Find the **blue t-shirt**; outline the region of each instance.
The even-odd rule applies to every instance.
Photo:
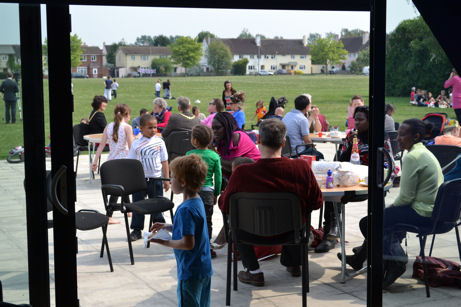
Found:
[[[242,129],[242,128],[245,123],[245,113],[239,109],[232,114],[236,121],[239,128]]]
[[[304,144],[303,136],[309,135],[309,122],[305,115],[299,110],[293,109],[284,116],[282,120],[285,124],[287,128],[287,134],[290,139],[290,143],[293,151],[294,151],[297,145]],[[304,148],[299,148],[298,151],[300,152],[304,150]]]
[[[194,235],[195,244],[191,251],[174,249],[177,265],[177,270],[178,280],[199,279],[209,277],[213,274],[211,262],[210,246],[205,213],[204,205],[200,197],[187,200],[180,205],[176,211],[174,218],[172,236],[172,240],[179,240],[185,235]]]

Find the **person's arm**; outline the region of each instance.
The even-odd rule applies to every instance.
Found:
[[[166,141],[166,139],[173,129],[172,127],[175,126],[174,117],[170,118],[169,117],[168,123],[165,127],[162,132],[162,136]]]
[[[309,136],[309,120],[307,119],[300,121],[300,132],[303,137],[303,140],[305,144],[309,144],[313,142],[312,141]]]
[[[131,148],[132,143],[134,138],[133,134],[133,130],[131,126],[129,125],[125,125],[125,131],[126,139],[128,146],[128,148]]]
[[[169,178],[169,169],[168,160],[160,162],[162,163],[162,173],[164,178]],[[170,182],[168,181],[163,181],[163,186],[166,192],[167,191],[168,191],[170,187]]]
[[[393,204],[395,206],[403,206],[412,204],[416,197],[417,189],[419,183],[418,178],[419,167],[418,162],[415,158],[406,154],[404,158],[403,164],[406,166],[402,170],[400,182],[400,188],[399,193]]]
[[[171,112],[170,112],[167,110],[164,115],[164,119],[163,123],[156,124],[158,128],[162,128],[166,127],[169,121],[170,115],[171,117]]]
[[[222,182],[222,177],[221,162],[218,155],[216,155],[217,157],[216,162],[214,165],[214,186],[215,204],[216,202],[216,197],[220,195],[221,194]]]
[[[99,158],[107,143],[108,136],[107,133],[107,126],[104,130],[102,137],[101,142],[99,145],[96,153],[93,160],[92,166],[91,166],[93,171],[95,171],[97,170]]]
[[[164,240],[152,238],[150,241],[153,242],[160,244],[164,246],[170,247],[174,249],[183,250],[191,250],[194,248],[195,244],[195,240],[194,235],[185,235],[179,240]]]
[[[444,84],[444,88],[450,88],[448,87],[453,86],[454,82],[453,73],[452,71],[448,79],[449,80],[446,80]]]

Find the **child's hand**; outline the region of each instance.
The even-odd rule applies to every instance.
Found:
[[[98,160],[95,160],[92,164],[91,166],[93,171],[96,171],[98,166]]]
[[[170,188],[170,182],[168,181],[164,181],[163,184],[165,191],[168,191]]]
[[[161,229],[166,227],[166,223],[163,223],[158,222],[154,223],[151,227],[150,231],[152,232],[156,232]]]
[[[214,199],[213,204],[216,205],[217,201],[217,196],[214,196]]]

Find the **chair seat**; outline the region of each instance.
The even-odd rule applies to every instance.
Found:
[[[294,240],[295,237],[293,232],[290,232],[278,235],[277,236],[265,237],[251,234],[247,232],[239,230],[237,234],[238,241],[244,243],[254,245],[266,246],[281,245],[299,245],[300,242]],[[296,237],[299,239],[299,236]]]
[[[79,230],[90,230],[95,229],[107,224],[109,219],[106,215],[100,213],[90,212],[76,212],[75,216],[76,224],[76,228]]]
[[[138,214],[153,214],[162,212],[170,210],[174,207],[174,203],[168,199],[164,197],[156,197],[152,198],[139,201],[128,204],[125,204],[125,206],[128,210]]]

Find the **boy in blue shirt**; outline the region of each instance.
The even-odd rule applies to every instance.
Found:
[[[155,223],[151,229],[152,233],[164,228],[172,233],[172,240],[164,240],[152,238],[151,241],[174,249],[177,265],[178,284],[177,288],[178,306],[183,307],[210,307],[210,291],[212,270],[209,239],[204,205],[198,193],[201,189],[207,174],[207,166],[200,156],[193,154],[174,159],[170,166],[171,172],[171,188],[175,194],[183,194],[183,203],[178,207],[174,216],[173,224]]]

